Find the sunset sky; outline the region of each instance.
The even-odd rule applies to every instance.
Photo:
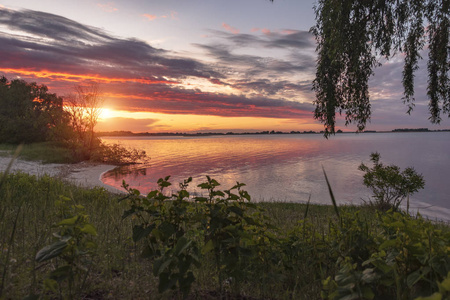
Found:
[[[155,132],[262,131],[321,130],[323,126],[312,118],[314,94],[310,88],[315,72],[315,39],[307,32],[314,23],[313,1],[285,0],[229,0],[225,1],[213,0],[122,0],[110,1],[88,0],[67,1],[63,0],[0,0],[0,74],[10,79],[19,78],[47,85],[52,92],[62,96],[68,95],[76,84],[86,84],[93,81],[100,83],[105,99],[105,112],[97,127],[98,131],[128,130],[136,132]],[[401,75],[403,63],[400,55],[378,68],[370,83],[373,114],[367,130],[390,130],[396,128],[416,128],[445,129],[450,127],[449,119],[444,117],[440,127],[429,124],[426,91],[426,60],[422,61],[416,77],[416,106],[410,117],[406,113],[407,109],[402,103]],[[341,121],[337,126],[345,131],[355,130],[354,126],[344,128]]]

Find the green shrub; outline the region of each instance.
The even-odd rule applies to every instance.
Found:
[[[398,210],[399,207],[404,198],[415,193],[420,189],[424,189],[425,182],[422,175],[419,175],[413,168],[409,167],[402,172],[400,172],[400,168],[394,165],[384,166],[380,161],[380,153],[371,153],[371,160],[374,164],[372,168],[367,167],[363,162],[359,167],[359,170],[364,171],[364,185],[371,189],[373,193],[374,203],[371,203],[377,208],[386,211],[392,208]]]

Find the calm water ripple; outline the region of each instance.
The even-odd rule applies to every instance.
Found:
[[[123,180],[143,193],[147,193],[156,187],[156,180],[169,174],[175,190],[178,183],[192,175],[194,181],[191,185],[191,191],[201,192],[196,186],[208,175],[219,181],[224,189],[229,188],[239,181],[247,184],[246,188],[255,201],[287,201],[302,202],[307,201],[310,193],[312,202],[326,204],[330,202],[322,170],[324,166],[339,203],[359,203],[370,196],[370,191],[362,185],[362,172],[356,170],[361,162],[369,163],[370,153],[376,151],[381,154],[381,161],[386,164],[394,164],[404,168],[411,166],[424,175],[426,182],[425,189],[411,197],[411,206],[425,215],[450,220],[450,155],[450,132],[435,132],[431,133],[387,133],[343,134],[337,135],[328,140],[319,135],[252,135],[230,136],[180,137],[109,137],[101,138],[107,143],[119,143],[125,146],[145,150],[151,158],[150,163],[144,166],[130,166],[118,168],[104,174],[102,181],[119,189]]]

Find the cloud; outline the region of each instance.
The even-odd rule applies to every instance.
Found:
[[[226,23],[222,23],[222,27],[226,30],[232,33],[233,34],[239,34],[240,30],[234,27],[233,27],[230,25]]]
[[[248,37],[249,45],[257,47],[278,48],[275,41],[280,41],[290,45],[290,49],[300,45],[305,45],[306,41],[295,44],[290,35],[272,34],[264,37],[220,32],[214,35],[225,41],[226,45],[198,45],[217,61],[208,63],[193,59],[179,56],[175,53],[154,47],[138,39],[116,37],[99,28],[88,26],[60,16],[29,10],[0,10],[0,28],[7,28],[0,32],[0,73],[46,84],[52,88],[52,92],[63,94],[72,86],[83,81],[96,81],[104,84],[108,106],[129,111],[148,111],[164,113],[227,116],[245,116],[279,118],[311,118],[312,104],[293,101],[298,94],[308,95],[309,83],[285,78],[277,78],[281,74],[291,75],[308,70],[312,67],[306,63],[298,65],[293,57],[288,60],[245,54],[234,53],[230,48],[239,49],[243,38]],[[181,83],[187,80],[201,80],[221,90],[217,92],[209,92],[196,85],[187,86]],[[307,41],[307,35],[299,34]]]
[[[165,19],[169,18],[173,20],[178,20],[178,12],[173,11],[169,14],[171,15],[163,15],[159,16],[150,14],[143,14],[142,16],[148,20],[151,21],[158,19]]]
[[[114,12],[119,10],[116,8],[114,3],[110,2],[106,3],[97,3],[97,6],[103,10],[103,11],[110,12]]]
[[[149,14],[143,14],[142,16],[149,20],[150,21],[152,21],[158,18],[158,16]]]

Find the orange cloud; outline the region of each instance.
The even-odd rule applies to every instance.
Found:
[[[48,78],[54,80],[59,80],[73,82],[78,82],[81,80],[93,80],[98,82],[107,83],[118,82],[122,83],[129,82],[133,82],[145,84],[180,84],[176,81],[160,80],[156,79],[134,78],[129,78],[107,77],[102,76],[94,74],[71,74],[67,73],[55,72],[48,70],[40,70],[38,71],[21,68],[20,69],[0,68],[0,71],[7,73],[11,73],[20,74],[28,76],[32,75],[39,78]]]
[[[103,10],[107,12],[114,12],[119,10],[115,7],[114,3],[110,2],[104,4],[102,3],[98,3],[97,6],[101,8]]]
[[[240,30],[234,27],[233,27],[226,23],[222,23],[222,27],[226,30],[234,34],[238,34],[240,31]]]
[[[158,18],[158,16],[149,14],[143,14],[142,16],[149,20],[150,21],[152,21]]]

